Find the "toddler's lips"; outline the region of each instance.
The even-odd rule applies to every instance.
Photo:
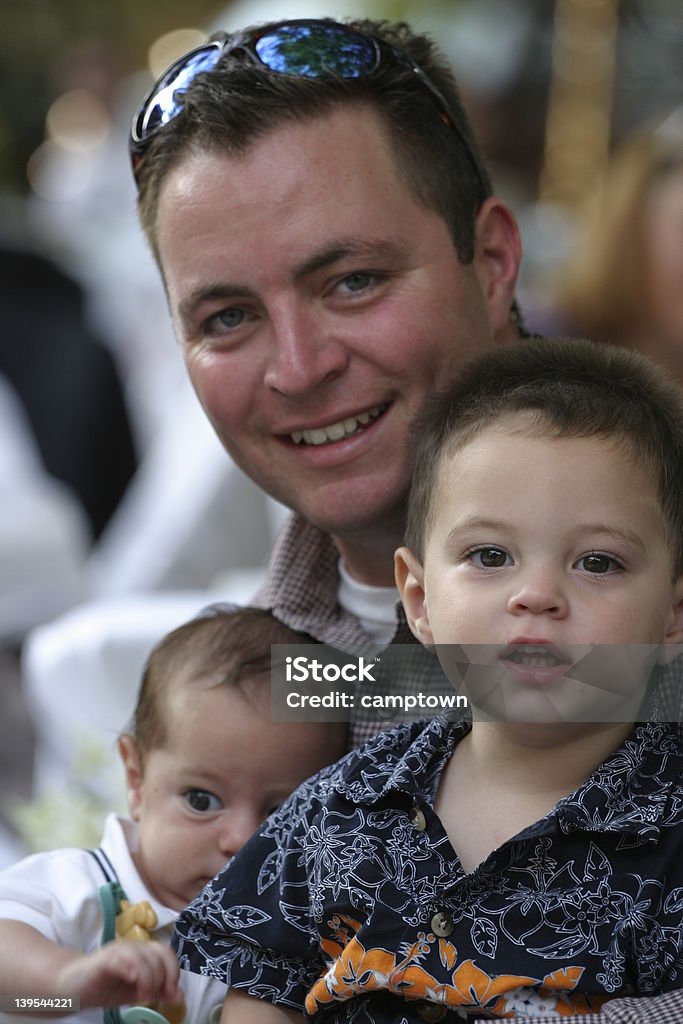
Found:
[[[514,643],[507,646],[501,654],[501,660],[512,675],[524,682],[536,685],[546,684],[566,674],[575,661],[555,645],[548,643]]]

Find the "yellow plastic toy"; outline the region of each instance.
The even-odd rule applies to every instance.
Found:
[[[115,921],[116,938],[144,942],[157,941],[152,933],[157,924],[157,915],[148,901],[144,900],[134,904],[126,899],[121,899]],[[135,1007],[124,1014],[125,1024],[143,1024],[143,1020],[147,1020],[148,1024],[161,1024],[156,1014],[170,1024],[181,1024],[185,1016],[185,1006],[182,1001],[173,1005],[154,1003],[146,1007]],[[150,1010],[149,1014],[145,1015],[145,1010]]]

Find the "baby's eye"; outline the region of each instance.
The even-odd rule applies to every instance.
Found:
[[[185,798],[189,806],[195,811],[199,813],[206,813],[216,811],[222,809],[222,803],[220,799],[213,794],[207,791],[196,789],[186,791]]]
[[[623,567],[614,557],[598,552],[591,552],[581,557],[575,565],[583,571],[592,574],[601,575],[617,571]]]
[[[493,546],[485,546],[469,551],[466,558],[471,561],[476,567],[485,569],[494,568],[498,568],[512,564],[512,560],[509,554],[503,549]]]

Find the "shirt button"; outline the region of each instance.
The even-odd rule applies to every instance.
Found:
[[[446,1008],[434,1002],[426,1001],[420,1001],[417,1005],[417,1011],[421,1019],[427,1022],[436,1022],[440,1021],[446,1016]]]
[[[442,910],[433,915],[431,922],[431,928],[435,935],[444,938],[450,936],[454,929],[454,924],[450,915]]]
[[[208,1018],[208,1024],[220,1024],[221,1017],[223,1008],[223,1004],[219,1003],[212,1008],[209,1013]]]
[[[427,825],[426,818],[422,810],[417,806],[413,806],[409,813],[410,822],[415,829],[420,832],[425,830]]]

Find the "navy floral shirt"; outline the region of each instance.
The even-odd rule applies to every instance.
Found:
[[[648,995],[683,987],[683,752],[674,727],[660,723],[638,724],[623,745],[595,770],[587,781],[545,817],[503,844],[469,874],[464,871],[432,806],[442,769],[468,726],[436,720],[386,731],[302,785],[179,917],[175,942],[182,967],[224,981],[255,996],[305,1012],[324,1024],[412,1024],[420,1021],[572,1015],[596,1012],[606,999],[623,994]]]

